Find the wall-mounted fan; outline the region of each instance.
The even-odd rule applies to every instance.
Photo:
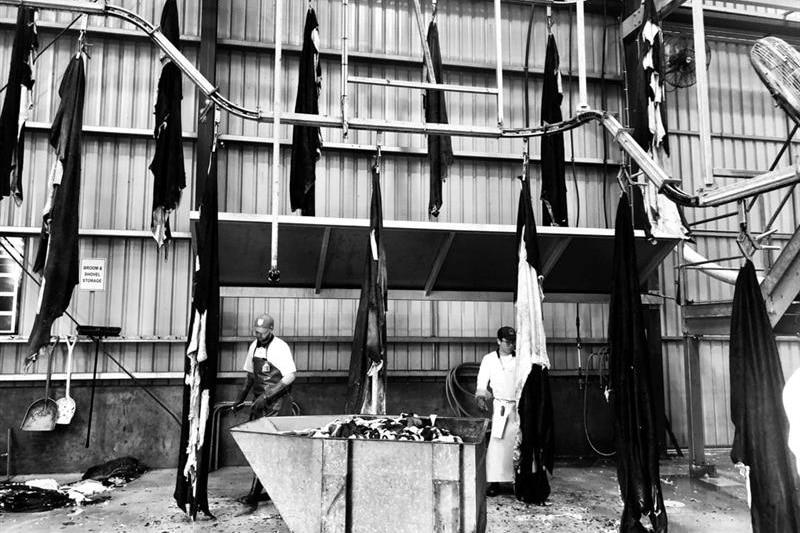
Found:
[[[779,38],[773,37],[766,37],[755,42],[750,55],[751,62],[762,81],[768,88],[773,97],[781,108],[796,122],[800,125],[800,52]]]
[[[696,83],[696,62],[693,38],[682,35],[666,35],[664,41],[664,81],[670,86],[674,88],[685,88],[690,87]],[[707,44],[706,49],[705,68],[707,69],[710,63],[710,49]]]

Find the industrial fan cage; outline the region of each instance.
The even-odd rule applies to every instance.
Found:
[[[750,57],[752,65],[777,102],[794,121],[800,124],[800,52],[780,38],[769,36],[756,41],[751,51]]]

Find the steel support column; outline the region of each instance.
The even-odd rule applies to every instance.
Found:
[[[200,49],[198,59],[198,67],[201,74],[213,84],[216,78],[216,62],[218,17],[217,0],[202,0],[201,13]],[[201,114],[208,104],[201,91],[197,101],[199,107],[197,129],[195,179],[193,204],[198,210],[202,199],[209,161],[214,127],[214,115],[213,111],[206,113],[205,121],[201,120]]]

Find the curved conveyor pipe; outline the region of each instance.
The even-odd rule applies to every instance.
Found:
[[[689,207],[713,207],[777,189],[800,181],[800,158],[794,165],[769,172],[743,182],[705,192],[700,195],[692,195],[673,185],[675,181],[663,170],[635,140],[628,129],[624,128],[615,117],[606,112],[586,109],[578,111],[577,115],[559,123],[530,128],[479,127],[443,124],[428,124],[352,118],[346,125],[352,129],[497,138],[533,137],[551,134],[576,128],[592,120],[598,120],[629,155],[659,191],[679,205]],[[201,91],[221,109],[243,118],[264,122],[275,122],[275,115],[256,109],[250,109],[234,103],[220,94],[215,86],[197,70],[193,64],[152,24],[135,13],[121,7],[108,4],[103,0],[92,2],[84,0],[0,0],[0,5],[20,6],[25,5],[41,9],[78,12],[103,16],[113,16],[131,23],[147,34],[150,38],[182,71]],[[281,113],[279,120],[289,124],[336,128],[343,127],[342,118],[296,113]]]

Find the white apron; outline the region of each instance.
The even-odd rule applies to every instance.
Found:
[[[487,482],[514,482],[513,459],[514,444],[518,428],[518,419],[515,401],[502,400],[495,398],[493,403],[492,433],[489,439],[486,461]]]

